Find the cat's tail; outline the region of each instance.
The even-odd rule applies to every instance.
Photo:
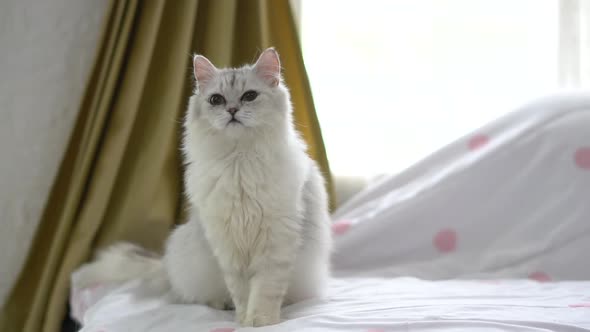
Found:
[[[75,289],[81,289],[91,287],[98,284],[106,284],[121,283],[136,279],[141,279],[148,287],[150,292],[161,294],[167,293],[171,289],[163,264],[162,257],[139,246],[129,243],[120,243],[111,246],[99,252],[95,260],[82,266],[72,274],[72,287]]]

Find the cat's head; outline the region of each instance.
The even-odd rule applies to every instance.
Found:
[[[226,134],[230,137],[238,137],[250,131],[258,131],[282,125],[290,112],[288,92],[282,83],[280,63],[278,53],[270,47],[262,53],[255,64],[236,68],[218,69],[208,59],[201,55],[196,55],[193,60],[196,87],[195,94],[191,99],[188,121],[197,123],[208,130]]]

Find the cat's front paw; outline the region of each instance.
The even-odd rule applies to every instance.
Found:
[[[241,307],[236,307],[236,318],[240,325],[245,326],[254,326],[252,325],[246,325],[247,315],[245,308]]]
[[[240,320],[240,324],[243,326],[254,327],[259,327],[278,324],[280,321],[280,315],[277,311],[277,313],[251,313],[245,316],[245,320]]]

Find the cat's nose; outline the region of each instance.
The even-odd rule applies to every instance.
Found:
[[[237,108],[230,108],[226,111],[229,112],[232,116],[239,111],[238,110]]]

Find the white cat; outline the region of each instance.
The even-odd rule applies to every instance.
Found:
[[[80,287],[93,282],[117,281],[143,277],[152,284],[168,290],[179,300],[205,304],[218,308],[235,306],[238,321],[244,326],[262,326],[279,323],[281,305],[321,296],[329,276],[329,262],[331,236],[326,193],[323,179],[316,164],[307,155],[305,145],[294,129],[289,93],[282,81],[278,54],[272,47],[262,53],[255,65],[232,69],[219,69],[203,56],[194,56],[194,72],[197,83],[195,94],[191,98],[185,121],[183,149],[187,164],[185,179],[186,193],[191,206],[191,217],[187,223],[176,228],[170,237],[163,259],[142,254],[142,249],[129,244],[116,245],[100,254],[97,261],[81,268],[73,280]]]

